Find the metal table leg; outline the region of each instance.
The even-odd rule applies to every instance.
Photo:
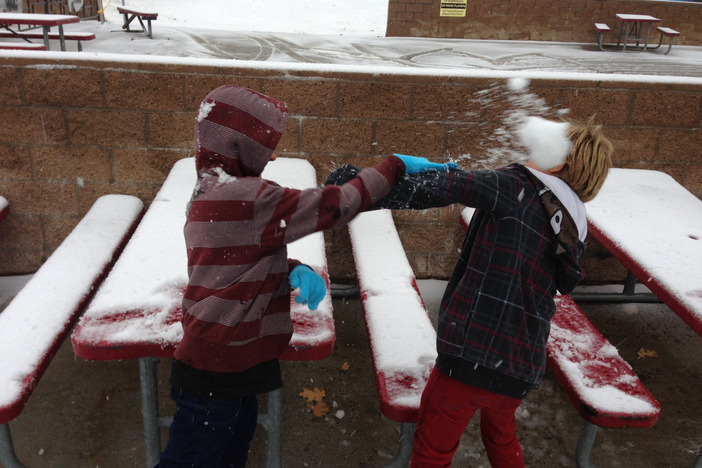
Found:
[[[49,51],[50,50],[49,35],[50,27],[48,26],[44,26],[42,27],[43,31],[43,35],[44,45],[46,46],[46,50]]]
[[[694,462],[693,468],[702,468],[702,450],[701,448],[700,453],[696,459],[695,464]]]
[[[17,458],[15,454],[8,422],[3,424],[0,424],[0,465],[5,468],[26,468]]]
[[[58,26],[59,30],[60,46],[62,51],[66,51],[65,37],[64,36],[63,25],[60,25]]]
[[[383,468],[406,468],[409,464],[412,453],[412,447],[416,423],[401,423],[401,429],[398,453],[392,461]]]
[[[158,393],[157,376],[157,359],[154,357],[139,358],[142,411],[145,438],[146,452],[146,467],[151,468],[159,462],[161,451],[161,445],[159,423]]]
[[[592,424],[587,421],[586,420],[580,432],[580,436],[576,446],[576,450],[575,454],[576,462],[578,468],[595,468],[590,463],[589,459],[598,429],[598,426]]]

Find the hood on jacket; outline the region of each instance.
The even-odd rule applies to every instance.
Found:
[[[288,112],[287,104],[250,89],[226,84],[210,92],[201,103],[195,131],[195,155],[198,174],[219,167],[232,176],[258,177],[264,169],[277,145],[285,128]]]

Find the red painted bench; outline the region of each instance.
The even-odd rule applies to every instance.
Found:
[[[82,51],[82,41],[88,41],[96,39],[95,33],[79,32],[70,32],[68,33],[64,33],[64,40],[68,40],[77,41],[77,47],[78,51]],[[38,39],[44,39],[43,33],[39,32],[33,32],[21,31],[16,34],[12,32],[4,31],[0,31],[0,38],[15,38]],[[48,38],[52,40],[60,40],[60,33],[49,33]],[[46,50],[45,48],[38,50]]]
[[[418,290],[414,274],[406,256],[389,210],[379,210],[361,214],[348,225],[358,281],[361,301],[371,348],[381,412],[390,419],[401,423],[401,427],[398,454],[388,466],[405,467],[411,458],[413,438],[421,396],[436,359],[436,333],[429,318]]]
[[[654,47],[653,49],[659,48],[662,44],[664,36],[669,38],[669,46],[667,50],[664,55],[668,54],[672,48],[673,42],[675,37],[681,35],[681,33],[670,28],[664,27],[658,27],[657,30],[660,34],[660,38],[658,46]]]
[[[155,356],[171,358],[182,337],[182,296],[187,283],[187,259],[183,228],[186,218],[186,208],[191,198],[197,177],[194,158],[185,158],[175,164],[123,253],[80,320],[71,338],[75,354],[83,359],[96,360],[139,359],[147,466],[155,466],[161,455],[160,425],[169,425],[168,418],[159,418]],[[294,329],[290,344],[281,357],[282,360],[318,360],[329,356],[334,349],[335,335],[331,297],[328,293],[315,312],[291,299],[291,313]],[[279,158],[267,165],[262,177],[275,181],[284,186],[300,189],[317,186],[316,173],[312,165],[301,159]],[[274,466],[281,461],[282,427],[282,389],[269,393],[266,414],[259,414],[259,421],[267,430],[267,463]],[[288,245],[289,256],[307,264],[322,275],[328,283],[328,276],[323,233],[314,233]]]
[[[597,31],[597,43],[599,48],[604,51],[603,45],[604,35],[611,30],[609,26],[603,23],[594,23],[595,27]]]
[[[122,27],[127,32],[144,32],[149,38],[153,38],[151,21],[158,19],[158,13],[149,11],[121,6],[118,6],[117,9],[123,16],[124,21]],[[130,24],[135,18],[138,20],[142,28],[141,30],[130,30]],[[144,26],[143,20],[146,20],[148,27]]]
[[[22,467],[15,455],[8,423],[19,416],[54,356],[93,296],[95,291],[107,274],[137,225],[143,209],[143,204],[138,198],[124,195],[107,195],[98,199],[93,206],[64,241],[39,269],[0,315],[0,465],[8,467]]]

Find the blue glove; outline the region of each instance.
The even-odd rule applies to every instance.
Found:
[[[310,268],[304,265],[298,265],[289,273],[289,280],[290,284],[293,289],[300,288],[296,299],[296,303],[307,304],[310,310],[316,310],[319,304],[326,294],[326,283],[322,277]]]
[[[440,164],[431,162],[425,158],[399,154],[393,154],[402,160],[405,165],[407,175],[408,174],[414,174],[429,171],[447,171],[450,169],[455,169],[459,167],[457,164],[453,163]]]

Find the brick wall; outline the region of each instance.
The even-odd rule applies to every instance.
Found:
[[[255,69],[169,64],[138,64],[92,61],[48,61],[5,58],[0,64],[0,111],[4,117],[0,130],[0,193],[11,203],[11,215],[0,224],[0,275],[35,272],[83,216],[98,196],[111,193],[132,194],[150,203],[175,160],[192,155],[194,121],[200,100],[211,90],[222,84],[238,84],[264,92],[289,103],[292,115],[277,151],[281,156],[305,158],[315,166],[320,182],[336,166],[348,161],[363,167],[375,164],[388,153],[395,151],[426,156],[438,162],[470,153],[476,158],[495,142],[489,138],[500,127],[507,104],[497,100],[488,105],[475,94],[505,83],[503,79],[449,76],[391,75]],[[574,117],[584,119],[595,113],[615,146],[617,166],[657,169],[668,173],[698,196],[702,196],[702,85],[603,81],[534,79],[529,90],[554,109],[570,108]],[[461,206],[446,209],[395,213],[398,229],[417,277],[447,278],[454,264],[463,234],[458,222]],[[346,230],[327,233],[330,273],[335,280],[354,276]],[[621,278],[623,272],[614,261],[591,261],[588,266],[591,279]]]
[[[614,15],[620,13],[650,15],[662,19],[660,25],[672,28],[682,33],[675,40],[675,44],[702,45],[702,23],[700,19],[702,3],[673,1],[583,0],[484,0],[479,2],[468,0],[465,17],[440,17],[440,0],[390,0],[386,36],[482,39],[553,41],[566,42],[581,42],[595,44],[596,32],[594,26],[595,22],[608,24],[612,30],[605,38],[605,43],[616,42],[620,24]],[[657,32],[654,37],[657,43],[659,36]]]

